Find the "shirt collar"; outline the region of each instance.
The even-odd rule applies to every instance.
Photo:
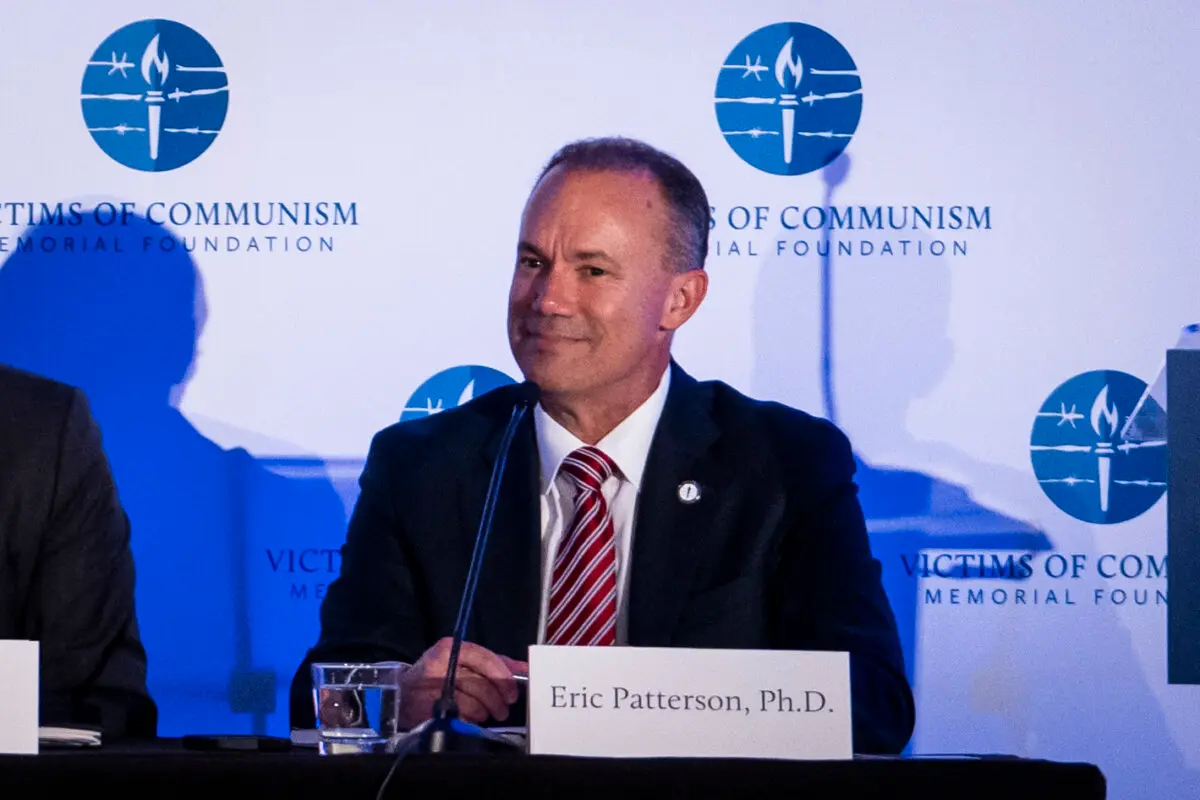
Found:
[[[638,489],[643,476],[650,446],[665,404],[670,382],[670,370],[669,365],[653,393],[636,409],[595,445],[613,460],[626,480]],[[533,410],[541,471],[541,490],[543,494],[549,491],[564,459],[572,452],[585,444],[550,416],[539,403]]]

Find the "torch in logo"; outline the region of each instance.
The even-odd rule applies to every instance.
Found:
[[[435,401],[433,397],[427,395],[424,406],[407,406],[402,409],[402,414],[416,413],[430,416],[446,410],[443,404],[445,398],[439,397]],[[473,378],[460,393],[453,407],[461,406],[474,399],[475,381]]]
[[[1109,386],[1106,384],[1097,395],[1092,406],[1090,416],[1091,426],[1100,440],[1095,447],[1095,453],[1098,459],[1098,478],[1100,510],[1104,513],[1108,513],[1112,477],[1111,472],[1111,461],[1114,453],[1112,440],[1117,431],[1119,419],[1119,412],[1117,406],[1109,403]]]
[[[413,394],[403,408],[400,418],[401,422],[431,416],[463,405],[475,398],[497,388],[514,383],[513,379],[503,372],[485,366],[467,365],[449,368],[438,373],[424,382]]]
[[[190,162],[204,152],[220,132],[228,106],[228,87],[222,62],[209,43],[194,30],[173,21],[157,19],[138,21],[118,30],[105,40],[87,63],[81,93],[83,115],[92,138],[110,156],[127,167],[154,172],[171,170]],[[144,114],[133,111],[135,107],[145,107]],[[127,59],[133,54],[136,64]]]
[[[149,156],[151,160],[158,160],[159,139],[161,130],[161,105],[164,101],[162,87],[166,82],[170,67],[170,63],[166,54],[159,54],[159,46],[160,34],[155,34],[143,54],[141,61],[141,73],[148,86],[161,87],[156,90],[146,90],[145,101],[148,105]],[[152,79],[152,67],[157,74],[157,80]]]
[[[1085,522],[1109,524],[1127,521],[1145,512],[1162,496],[1166,487],[1166,441],[1162,439],[1127,440],[1121,435],[1122,408],[1131,408],[1145,390],[1145,384],[1133,375],[1113,370],[1098,370],[1071,378],[1052,393],[1036,416],[1030,444],[1034,472],[1047,496],[1062,510]]]
[[[784,91],[779,100],[782,118],[782,133],[783,157],[785,164],[791,165],[795,135],[795,109],[799,104],[794,91],[799,89],[803,76],[803,62],[799,56],[792,53],[794,38],[789,38],[779,52],[775,64],[774,73],[777,81]],[[790,70],[793,85],[789,87],[785,77]],[[793,93],[786,92],[790,87]]]
[[[823,167],[839,155],[855,132],[861,112],[862,90],[856,65],[838,41],[820,29],[800,23],[781,23],[760,29],[740,42],[720,69],[714,101],[722,134],[740,157],[761,170],[777,174],[798,175]],[[773,77],[779,91],[772,91],[769,77]]]

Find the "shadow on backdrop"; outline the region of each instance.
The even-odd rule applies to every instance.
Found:
[[[986,554],[990,551],[1041,551],[1050,549],[1048,537],[1034,526],[981,505],[963,488],[922,472],[871,465],[858,451],[863,443],[904,433],[909,403],[934,389],[949,365],[952,351],[946,332],[949,299],[948,272],[939,264],[912,268],[910,261],[876,263],[850,258],[842,270],[833,270],[838,244],[826,227],[804,257],[768,248],[756,285],[754,393],[792,405],[819,386],[820,415],[844,427],[856,447],[857,481],[874,555],[882,564],[884,586],[896,616],[910,684],[916,687],[917,649],[921,556],[925,550]],[[823,170],[825,208],[834,204],[833,195],[850,171],[850,154],[844,153]],[[869,296],[887,299],[868,308],[839,301],[842,281],[853,283],[848,294],[861,301],[865,281],[872,283]],[[1001,557],[1001,568],[983,572],[989,579],[1021,580],[1017,574],[1003,570],[1006,555]],[[978,573],[957,568],[946,572],[968,582]],[[801,231],[780,231],[777,240],[795,240]]]
[[[1141,799],[1191,795],[1199,776],[1188,770],[1122,621],[1111,607],[1078,609],[1077,624],[1066,624],[1054,607],[960,608],[932,605],[923,613],[935,619],[940,646],[961,637],[975,638],[952,652],[931,654],[934,695],[917,698],[917,732],[922,752],[1006,752],[1100,764],[1114,796]],[[1049,504],[1032,475],[995,464],[984,464],[948,445],[915,441],[907,429],[909,406],[936,388],[954,358],[949,338],[950,276],[947,256],[840,256],[827,228],[805,258],[789,254],[764,257],[756,288],[754,393],[796,405],[797,399],[818,403],[824,415],[846,430],[857,450],[893,454],[946,468],[1013,508],[1042,509]],[[873,465],[859,452],[857,480],[873,551],[883,566],[884,585],[897,617],[910,682],[920,666],[917,638],[925,602],[920,575],[909,570],[923,550],[989,556],[1050,551],[1055,546],[1038,527],[983,505],[964,487],[924,472]],[[1055,530],[1078,552],[1097,552],[1092,528],[1055,511]],[[826,208],[852,167],[845,153],[823,171]],[[957,570],[926,585],[969,588],[979,575]],[[984,574],[990,589],[996,579],[1023,580],[991,570]],[[920,240],[920,233],[909,230],[888,238]],[[780,231],[778,239],[796,239],[799,231]],[[923,734],[924,714],[938,721]],[[1104,664],[1092,663],[1102,651]]]
[[[77,386],[85,391],[100,425],[122,502],[130,519],[137,572],[137,614],[148,656],[149,688],[160,709],[159,735],[205,732],[287,733],[286,683],[276,676],[291,673],[316,631],[316,603],[289,595],[297,551],[338,548],[344,535],[345,510],[329,483],[312,476],[297,481],[270,471],[242,448],[227,450],[205,437],[176,407],[194,367],[199,336],[206,316],[204,291],[194,262],[180,247],[164,253],[158,245],[170,232],[138,216],[119,226],[99,226],[89,214],[79,226],[42,225],[22,232],[35,246],[11,253],[0,268],[0,361]],[[153,246],[144,251],[142,237],[150,237]]]

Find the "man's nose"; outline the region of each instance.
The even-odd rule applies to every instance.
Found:
[[[540,274],[535,287],[534,310],[541,314],[548,315],[562,315],[569,314],[573,309],[575,300],[574,295],[574,289],[568,271],[558,266],[553,266],[546,269]]]

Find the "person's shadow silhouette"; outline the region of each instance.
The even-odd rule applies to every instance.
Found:
[[[833,270],[839,244],[826,227],[802,258],[789,251],[764,257],[756,287],[754,393],[759,396],[814,410],[846,429],[856,449],[856,480],[874,555],[882,564],[884,587],[895,614],[910,684],[915,685],[922,550],[961,550],[973,556],[990,551],[1047,551],[1051,545],[1046,535],[1031,524],[981,505],[962,487],[921,471],[877,466],[864,460],[860,452],[897,450],[908,444],[906,416],[911,402],[935,388],[952,360],[952,346],[946,335],[949,300],[949,273],[940,261],[909,258],[879,263],[857,256],[847,259],[843,269]],[[823,170],[826,209],[832,205],[835,189],[849,176],[850,154],[844,153]],[[1020,580],[1017,570],[1005,573],[1007,555],[1000,556],[1001,570],[987,569],[987,577]],[[978,574],[960,569],[943,575],[970,580]],[[857,302],[867,298],[886,298],[886,312],[881,314],[877,303]],[[794,240],[801,231],[780,231],[777,240]],[[798,327],[795,320],[812,320]],[[813,314],[796,313],[808,307]]]
[[[149,689],[159,706],[159,735],[171,736],[195,732],[286,732],[286,683],[275,676],[289,673],[316,629],[314,607],[268,596],[263,585],[272,583],[267,548],[338,547],[344,534],[345,509],[327,480],[292,480],[269,471],[242,448],[227,450],[205,437],[176,407],[195,364],[198,338],[206,317],[205,299],[196,266],[181,246],[164,253],[158,243],[171,232],[137,216],[121,226],[101,227],[88,215],[79,226],[42,225],[19,234],[33,246],[14,250],[0,268],[0,361],[83,388],[100,425],[120,497],[131,523],[131,539],[137,570],[137,615],[148,657]]]
[[[836,240],[803,258],[771,255],[763,260],[756,290],[754,391],[759,396],[820,410],[847,431],[858,453],[856,478],[873,551],[882,564],[885,587],[897,618],[910,681],[921,672],[916,644],[923,605],[921,574],[906,567],[924,550],[1000,556],[1053,549],[1048,535],[1016,514],[1032,519],[1055,518],[1054,531],[1080,553],[1097,553],[1093,527],[1068,518],[1052,506],[1031,475],[1002,465],[981,463],[950,445],[917,440],[909,431],[909,414],[942,379],[954,355],[949,337],[950,271],[947,257],[915,254],[918,231],[888,232],[910,241],[910,255],[838,257]],[[917,734],[923,752],[1006,752],[1096,762],[1107,775],[1113,796],[1140,798],[1194,796],[1200,775],[1188,769],[1121,621],[1112,607],[1087,608],[1089,598],[1081,597],[1074,623],[1065,624],[1054,606],[970,617],[941,604],[925,610],[940,646],[959,638],[950,650],[930,653],[929,675],[943,677],[929,697],[917,696]],[[851,169],[846,153],[824,170],[826,207]],[[1007,513],[991,508],[961,485],[932,473],[934,466],[963,484],[987,489],[990,502],[1015,511]],[[925,582],[944,591],[958,581],[979,580],[975,570]],[[929,471],[880,467],[879,463],[929,463]],[[936,409],[940,419],[962,420],[968,409]],[[1021,579],[988,570],[989,591],[997,578]],[[798,231],[782,231],[779,239],[797,238]],[[814,260],[822,267],[820,280],[813,273]],[[923,732],[923,718],[937,719]],[[1104,661],[1095,660],[1101,642]]]

